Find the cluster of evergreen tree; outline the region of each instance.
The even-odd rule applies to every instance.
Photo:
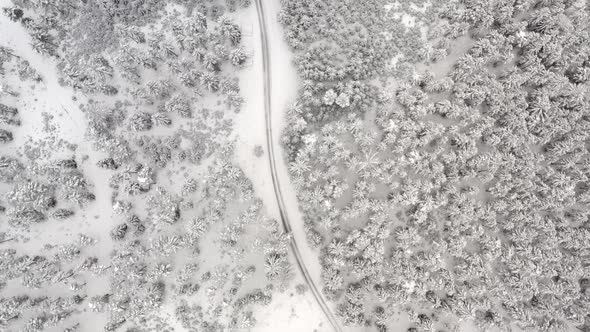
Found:
[[[56,329],[67,331],[103,329],[107,331],[174,330],[179,323],[189,331],[246,329],[255,326],[253,307],[270,304],[275,287],[284,291],[293,277],[287,249],[289,237],[283,233],[277,222],[266,217],[260,201],[255,199],[252,184],[234,161],[232,119],[243,104],[236,72],[247,64],[248,56],[242,45],[242,29],[227,14],[250,5],[250,0],[202,1],[55,1],[17,0],[2,13],[25,28],[32,40],[32,48],[48,58],[48,63],[56,64],[61,84],[74,90],[75,98],[86,118],[85,137],[100,157],[95,166],[87,162],[90,158],[44,160],[48,145],[39,144],[34,151],[26,151],[27,147],[15,146],[15,151],[23,150],[30,160],[8,154],[0,156],[0,185],[10,187],[0,198],[0,217],[5,227],[0,237],[2,245],[21,244],[26,227],[38,228],[40,222],[69,222],[51,229],[60,237],[87,222],[84,208],[96,198],[83,171],[89,169],[108,179],[107,197],[98,197],[97,202],[111,204],[112,211],[101,211],[91,227],[98,239],[55,248],[48,244],[42,251],[28,256],[17,249],[0,250],[0,290],[10,284],[12,296],[0,296],[0,330],[42,331]],[[16,108],[0,104],[0,125],[18,125],[20,118]],[[9,72],[35,79],[34,70],[19,62],[19,70]],[[0,68],[15,58],[7,48],[0,50]],[[11,131],[0,129],[0,141],[8,143],[13,139]],[[43,292],[51,288],[56,296],[40,297],[28,296],[37,290]],[[80,315],[104,320],[91,326]],[[56,128],[47,115],[45,132]],[[27,164],[34,155],[40,158],[32,166]],[[96,254],[100,247],[110,251]]]
[[[407,313],[412,331],[449,330],[461,320],[470,321],[481,329],[556,331],[586,330],[590,324],[590,308],[588,250],[590,243],[590,210],[587,204],[590,157],[587,144],[590,121],[588,71],[590,29],[588,4],[580,1],[554,0],[550,1],[472,0],[446,3],[438,12],[432,27],[442,27],[438,33],[430,32],[419,53],[423,55],[444,46],[467,50],[457,58],[424,57],[406,82],[398,83],[392,92],[390,84],[373,83],[373,102],[365,107],[354,103],[328,121],[316,122],[312,115],[322,113],[327,106],[338,107],[341,91],[325,84],[331,80],[344,82],[349,75],[336,68],[347,60],[329,46],[337,37],[315,29],[314,24],[325,26],[357,12],[354,3],[335,11],[321,2],[286,1],[286,37],[300,55],[298,67],[305,82],[297,105],[289,109],[289,128],[285,134],[291,172],[306,219],[309,241],[320,249],[325,291],[339,304],[337,312],[348,325],[374,325],[380,330],[400,330],[390,317],[400,309]],[[386,18],[403,7],[376,9],[356,21],[366,26],[378,12]],[[452,63],[448,71],[431,62]],[[366,70],[370,79],[376,81],[380,74]],[[325,87],[325,92],[317,93],[317,86]]]

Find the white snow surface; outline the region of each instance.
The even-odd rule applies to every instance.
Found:
[[[69,226],[52,223],[39,224],[29,235],[32,240],[26,243],[18,242],[16,248],[20,253],[34,254],[40,252],[45,243],[68,243],[74,241],[80,232],[99,240],[97,244],[87,249],[87,253],[97,257],[105,262],[114,245],[108,234],[116,220],[110,202],[111,190],[108,185],[108,171],[97,168],[96,163],[103,155],[93,150],[90,143],[84,137],[86,119],[72,97],[77,95],[71,88],[58,85],[55,62],[35,52],[30,45],[31,39],[20,23],[12,22],[4,15],[0,15],[0,44],[12,48],[16,54],[29,61],[44,79],[43,89],[30,90],[31,82],[10,82],[15,88],[20,86],[22,94],[12,105],[18,107],[23,124],[15,133],[14,142],[4,147],[9,151],[14,151],[30,136],[35,140],[44,139],[42,111],[54,115],[54,122],[59,125],[58,137],[77,145],[76,160],[87,154],[90,158],[79,165],[93,187],[97,200],[69,222]],[[261,44],[256,9],[253,5],[235,17],[244,29],[244,43],[253,56],[249,66],[239,73],[242,94],[246,103],[236,118],[234,130],[237,135],[236,156],[240,166],[253,183],[257,196],[261,198],[269,215],[279,219],[278,205],[274,193],[266,150],[261,158],[254,157],[255,145],[266,146],[265,119],[263,98],[262,61]],[[273,114],[273,130],[276,152],[280,180],[295,238],[305,259],[305,264],[316,283],[320,287],[320,267],[316,253],[308,247],[303,227],[303,222],[283,156],[280,140],[287,105],[295,100],[300,80],[291,62],[292,55],[282,36],[282,29],[276,18],[281,4],[277,1],[267,2],[267,21],[270,26],[269,32],[273,86],[272,106]],[[296,271],[296,277],[290,289],[282,293],[275,293],[270,306],[259,308],[255,315],[258,321],[256,331],[331,331],[330,326],[309,290],[301,295],[295,293],[294,286],[305,281]],[[96,321],[96,313],[79,315],[82,331],[93,331],[103,324]],[[108,283],[104,280],[94,280],[90,296],[108,291]],[[33,295],[49,295],[58,290],[41,289]],[[0,0],[0,8],[10,6],[10,0]],[[22,289],[11,288],[16,293]]]
[[[266,144],[263,68],[260,31],[254,2],[248,9],[235,18],[244,30],[244,42],[252,52],[253,59],[248,67],[242,70],[239,76],[241,91],[246,103],[236,118],[234,129],[237,135],[236,154],[240,167],[252,182],[257,196],[263,201],[268,215],[278,220],[280,216],[278,206],[274,192]],[[272,83],[272,116],[273,132],[276,151],[278,174],[294,237],[305,259],[305,264],[317,285],[320,286],[320,267],[317,257],[318,253],[313,251],[308,247],[303,227],[303,219],[299,210],[295,191],[291,185],[282,147],[280,143],[280,136],[285,124],[285,115],[288,105],[295,101],[300,81],[292,62],[292,54],[283,38],[282,28],[277,19],[280,6],[279,1],[267,1],[265,5],[266,20],[269,27],[267,32],[269,40]],[[298,295],[291,291],[283,293],[275,293],[270,307],[264,307],[255,313],[258,321],[256,331],[264,332],[269,331],[331,331],[330,325],[309,289],[304,295]],[[258,145],[264,147],[264,155],[258,158],[254,156],[254,148]],[[305,282],[297,270],[294,284]],[[247,33],[251,25],[252,33]]]
[[[9,82],[13,88],[19,88],[21,94],[16,102],[3,97],[3,102],[18,108],[22,124],[15,132],[14,141],[7,146],[4,152],[13,153],[30,137],[34,140],[43,140],[49,135],[43,131],[43,118],[40,112],[46,112],[54,116],[54,124],[58,125],[58,132],[52,133],[59,138],[79,146],[74,153],[77,161],[82,160],[82,156],[88,155],[89,159],[78,165],[93,186],[92,190],[97,199],[79,214],[61,224],[52,222],[39,224],[26,235],[31,238],[28,242],[10,242],[10,247],[18,250],[19,254],[35,255],[42,251],[45,244],[63,244],[75,242],[81,232],[99,241],[95,245],[84,249],[86,254],[97,257],[101,261],[106,261],[113,245],[112,241],[108,234],[115,220],[110,202],[111,191],[108,185],[108,172],[95,166],[102,154],[93,151],[90,142],[85,141],[84,134],[86,119],[72,98],[74,94],[71,88],[63,87],[58,84],[55,62],[35,52],[30,45],[31,39],[25,29],[18,23],[12,22],[4,15],[0,13],[0,45],[11,47],[15,54],[28,61],[31,65],[43,78],[43,83],[32,89],[33,82]],[[6,296],[27,294],[33,296],[46,296],[59,295],[64,290],[46,287],[36,290],[30,290],[15,284],[7,289],[10,293],[2,292]],[[80,327],[81,331],[92,331],[105,323],[96,321],[107,318],[95,313],[82,313],[76,317],[81,323]],[[88,279],[89,296],[105,293],[108,289],[108,282],[101,278]],[[72,157],[72,153],[58,156],[56,151],[52,159]],[[10,0],[0,0],[0,8],[10,5]]]
[[[20,86],[22,90],[17,102],[11,105],[18,107],[22,122],[21,126],[15,132],[15,139],[8,147],[7,151],[15,151],[17,147],[22,145],[29,136],[34,140],[44,139],[47,135],[43,130],[43,118],[40,112],[46,112],[54,116],[54,121],[58,126],[59,133],[53,133],[63,140],[79,145],[75,152],[76,160],[82,160],[82,156],[88,155],[89,159],[79,165],[94,187],[93,191],[97,197],[97,201],[86,208],[82,215],[74,217],[77,232],[63,232],[63,227],[56,227],[56,223],[43,223],[31,230],[31,235],[34,239],[18,250],[24,253],[31,253],[40,252],[44,243],[66,243],[70,241],[74,241],[79,233],[83,233],[100,240],[92,249],[99,258],[103,258],[113,244],[109,236],[100,239],[100,234],[108,234],[112,212],[107,172],[97,167],[96,163],[102,155],[93,151],[90,142],[85,141],[84,134],[86,120],[76,104],[72,99],[74,93],[71,88],[63,87],[58,84],[56,71],[54,62],[33,51],[30,45],[30,38],[24,28],[18,23],[12,22],[4,15],[0,15],[0,45],[9,46],[19,56],[29,61],[31,65],[43,77],[42,90],[31,90],[32,82],[9,82],[16,87]],[[0,8],[8,5],[10,0],[0,0]],[[50,156],[54,159],[69,156],[65,154],[60,156]]]

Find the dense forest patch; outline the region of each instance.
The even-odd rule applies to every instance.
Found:
[[[293,180],[298,188],[299,201],[307,219],[308,240],[322,252],[324,291],[339,303],[338,313],[346,325],[374,325],[380,330],[400,330],[391,318],[400,309],[412,321],[411,331],[450,330],[461,327],[460,321],[471,321],[482,330],[516,328],[539,331],[586,330],[590,323],[590,298],[588,293],[590,232],[588,201],[589,152],[588,75],[589,47],[588,7],[584,1],[464,1],[430,5],[402,2],[389,5],[380,1],[340,2],[347,10],[319,1],[308,2],[284,0],[286,38],[299,55],[295,63],[305,81],[297,104],[289,110],[289,128],[284,135]],[[434,22],[419,33],[411,28],[396,30],[400,40],[379,41],[387,26],[395,26],[404,15],[416,15],[415,28],[426,18]],[[452,67],[440,71],[455,44],[467,42],[471,44],[464,53],[452,58]],[[354,47],[348,48],[350,53],[338,51],[349,33],[366,61],[355,61]],[[397,70],[379,71],[386,59],[397,56]],[[370,87],[366,96],[345,87],[360,79],[363,88]],[[363,76],[355,75],[350,62],[362,68]],[[350,103],[343,102],[342,93],[352,96]],[[391,92],[390,77],[399,82]]]

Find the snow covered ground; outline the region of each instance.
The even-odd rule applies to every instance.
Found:
[[[244,41],[252,52],[253,58],[250,65],[241,71],[240,76],[241,91],[246,103],[236,118],[235,129],[237,135],[236,156],[240,166],[252,182],[257,196],[261,198],[269,216],[280,219],[278,207],[272,183],[267,151],[260,157],[255,157],[254,150],[256,146],[266,147],[266,139],[263,79],[262,78],[263,69],[260,34],[260,28],[256,15],[256,9],[253,4],[246,12],[236,18],[245,31]],[[274,153],[281,158],[278,162],[280,180],[292,223],[294,236],[300,248],[305,251],[306,265],[312,274],[317,285],[320,285],[320,268],[316,253],[308,249],[303,228],[303,221],[299,212],[295,193],[292,188],[280,145],[280,135],[285,122],[283,116],[288,104],[295,100],[299,79],[291,61],[292,55],[283,39],[282,29],[276,18],[279,10],[279,2],[266,2],[266,19],[270,26],[269,33],[271,72],[274,85],[272,90],[273,130],[275,146],[281,150]],[[282,294],[275,294],[271,306],[261,308],[256,314],[258,321],[257,331],[332,331],[330,326],[310,291],[298,296],[292,289]],[[303,278],[296,272],[295,284],[304,282]],[[252,25],[252,34],[247,32]]]
[[[68,156],[68,152],[54,151],[54,155],[48,156],[52,159],[76,157],[76,160],[83,160],[82,156],[89,156],[87,160],[79,166],[89,178],[94,187],[93,191],[97,197],[96,201],[84,210],[84,214],[78,215],[68,221],[70,227],[78,232],[63,232],[63,226],[58,226],[54,223],[39,224],[31,232],[32,241],[18,249],[26,253],[38,252],[45,243],[64,243],[74,241],[80,232],[98,238],[99,242],[93,249],[98,257],[104,256],[113,245],[108,233],[112,211],[110,203],[110,191],[108,187],[108,173],[95,165],[101,155],[93,152],[91,144],[84,139],[85,122],[84,115],[73,100],[74,92],[69,88],[60,86],[57,81],[57,75],[54,62],[34,52],[30,44],[30,38],[24,28],[18,23],[12,22],[4,15],[0,15],[0,31],[5,32],[0,34],[0,45],[11,47],[17,55],[29,61],[32,67],[36,69],[43,78],[43,83],[31,90],[31,82],[9,82],[12,86],[21,90],[21,96],[11,105],[18,108],[21,116],[22,126],[15,130],[15,141],[7,148],[14,151],[16,147],[22,146],[29,137],[34,141],[47,139],[53,136],[78,145],[77,150]],[[49,133],[43,131],[44,121],[41,112],[46,112],[54,117],[52,122],[57,126],[57,130]],[[8,0],[0,0],[0,7],[4,7],[11,2]],[[71,227],[73,222],[77,227]]]
[[[92,184],[96,199],[84,212],[67,221],[69,225],[57,225],[53,222],[38,225],[28,235],[31,241],[14,243],[13,247],[23,253],[36,255],[46,243],[56,244],[74,242],[79,232],[99,240],[87,253],[106,260],[114,245],[108,234],[115,220],[110,200],[111,190],[108,185],[109,172],[95,166],[102,155],[93,151],[91,143],[85,140],[84,133],[86,120],[77,105],[83,99],[70,88],[59,85],[54,62],[34,52],[30,44],[30,38],[20,23],[11,22],[5,15],[0,15],[0,44],[14,49],[17,54],[31,63],[45,81],[35,89],[30,88],[33,84],[18,81],[10,82],[13,87],[21,90],[21,96],[10,105],[19,109],[23,125],[16,130],[14,142],[6,146],[7,150],[16,151],[16,147],[21,146],[30,138],[35,141],[43,141],[53,136],[78,145],[76,151],[71,154],[54,155],[50,158],[72,158],[79,160],[89,157],[79,166]],[[263,94],[262,65],[258,22],[255,7],[251,5],[246,14],[241,13],[235,17],[244,28],[244,41],[253,56],[249,66],[240,72],[241,87],[246,103],[236,118],[235,129],[237,134],[236,155],[240,165],[254,184],[257,196],[261,198],[269,214],[277,219],[279,215],[270,175],[270,169],[266,155],[255,157],[254,149],[257,145],[265,146]],[[305,281],[298,274],[290,289],[276,294],[270,306],[262,308],[255,314],[259,322],[256,331],[330,331],[330,327],[310,292],[299,294],[295,292],[294,286]],[[299,80],[291,64],[291,56],[286,44],[282,40],[282,32],[276,20],[279,3],[269,5],[268,20],[272,27],[271,42],[273,81],[281,83],[274,88],[273,101],[275,135],[274,140],[278,143],[283,125],[283,113],[287,104],[294,99]],[[294,192],[289,190],[285,194],[294,224],[294,235],[301,248],[307,248],[303,226]],[[307,265],[319,286],[319,266],[315,254],[310,251],[305,254]],[[54,133],[43,132],[44,121],[41,112],[50,114],[57,129]],[[87,316],[81,327],[83,331],[92,331],[94,326],[103,326],[92,318],[96,314]],[[93,294],[99,294],[108,290],[108,282],[97,280],[91,288]],[[279,162],[281,182],[285,187],[289,185],[289,176],[284,164]],[[50,295],[50,290],[42,289],[30,295]],[[9,5],[10,0],[0,0],[0,8]],[[14,286],[10,292],[18,293],[24,290]]]
[[[270,62],[272,86],[271,106],[273,113],[272,121],[273,131],[277,160],[277,171],[285,205],[286,213],[289,217],[292,229],[292,235],[297,244],[304,261],[303,262],[318,289],[322,289],[321,274],[321,267],[318,259],[319,253],[311,248],[308,244],[304,228],[304,223],[297,199],[295,190],[291,183],[285,156],[280,138],[286,123],[285,118],[286,110],[289,105],[295,102],[300,81],[292,61],[293,55],[283,37],[283,30],[277,19],[280,8],[280,2],[276,1],[265,2],[266,21],[269,26],[267,32],[270,49]],[[331,305],[331,310],[335,313],[335,307]]]
[[[85,121],[84,116],[73,99],[74,93],[72,89],[63,87],[58,84],[55,63],[33,51],[27,31],[18,23],[12,22],[4,15],[0,15],[0,45],[12,48],[17,55],[28,61],[43,78],[43,83],[36,85],[29,81],[23,82],[18,80],[7,82],[21,94],[17,100],[3,98],[3,102],[19,109],[22,125],[14,131],[15,139],[2,153],[15,153],[18,146],[22,146],[30,139],[41,142],[53,138],[62,139],[78,146],[75,152],[55,149],[48,159],[71,158],[81,161],[86,154],[89,158],[78,166],[94,186],[92,190],[97,199],[81,213],[61,223],[56,221],[38,224],[23,236],[31,239],[27,241],[15,241],[5,244],[23,254],[36,255],[42,252],[45,244],[63,244],[75,242],[81,232],[99,241],[94,246],[87,248],[86,254],[106,260],[113,246],[112,240],[108,235],[113,221],[107,172],[95,166],[101,154],[93,152],[91,144],[84,139]],[[36,290],[29,290],[15,283],[2,293],[6,296],[28,294],[32,296],[51,296],[64,291],[56,288],[43,288]],[[95,313],[90,315],[82,314],[78,317],[82,323],[80,328],[84,331],[92,331],[94,326],[103,326],[104,322],[96,321],[101,317]],[[89,279],[90,296],[108,291],[108,282],[100,278]],[[52,132],[43,132],[44,120],[41,112],[46,112],[53,117],[52,124],[58,128]],[[10,4],[10,0],[0,0],[0,8]],[[7,225],[3,222],[0,227],[0,231]]]

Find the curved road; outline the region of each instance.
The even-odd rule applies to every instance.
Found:
[[[271,82],[269,54],[269,45],[267,35],[267,27],[262,0],[255,0],[256,4],[260,29],[260,33],[262,48],[263,69],[264,77],[264,97],[266,137],[266,142],[271,173],[272,181],[276,198],[278,204],[281,221],[284,229],[288,234],[292,234],[291,229],[282,194],[276,165],[275,150],[272,132],[271,109]],[[328,304],[316,286],[304,263],[303,259],[296,242],[293,237],[290,243],[291,251],[296,259],[296,263],[304,278],[306,283],[311,290],[316,301],[335,331],[339,332],[342,331]]]

